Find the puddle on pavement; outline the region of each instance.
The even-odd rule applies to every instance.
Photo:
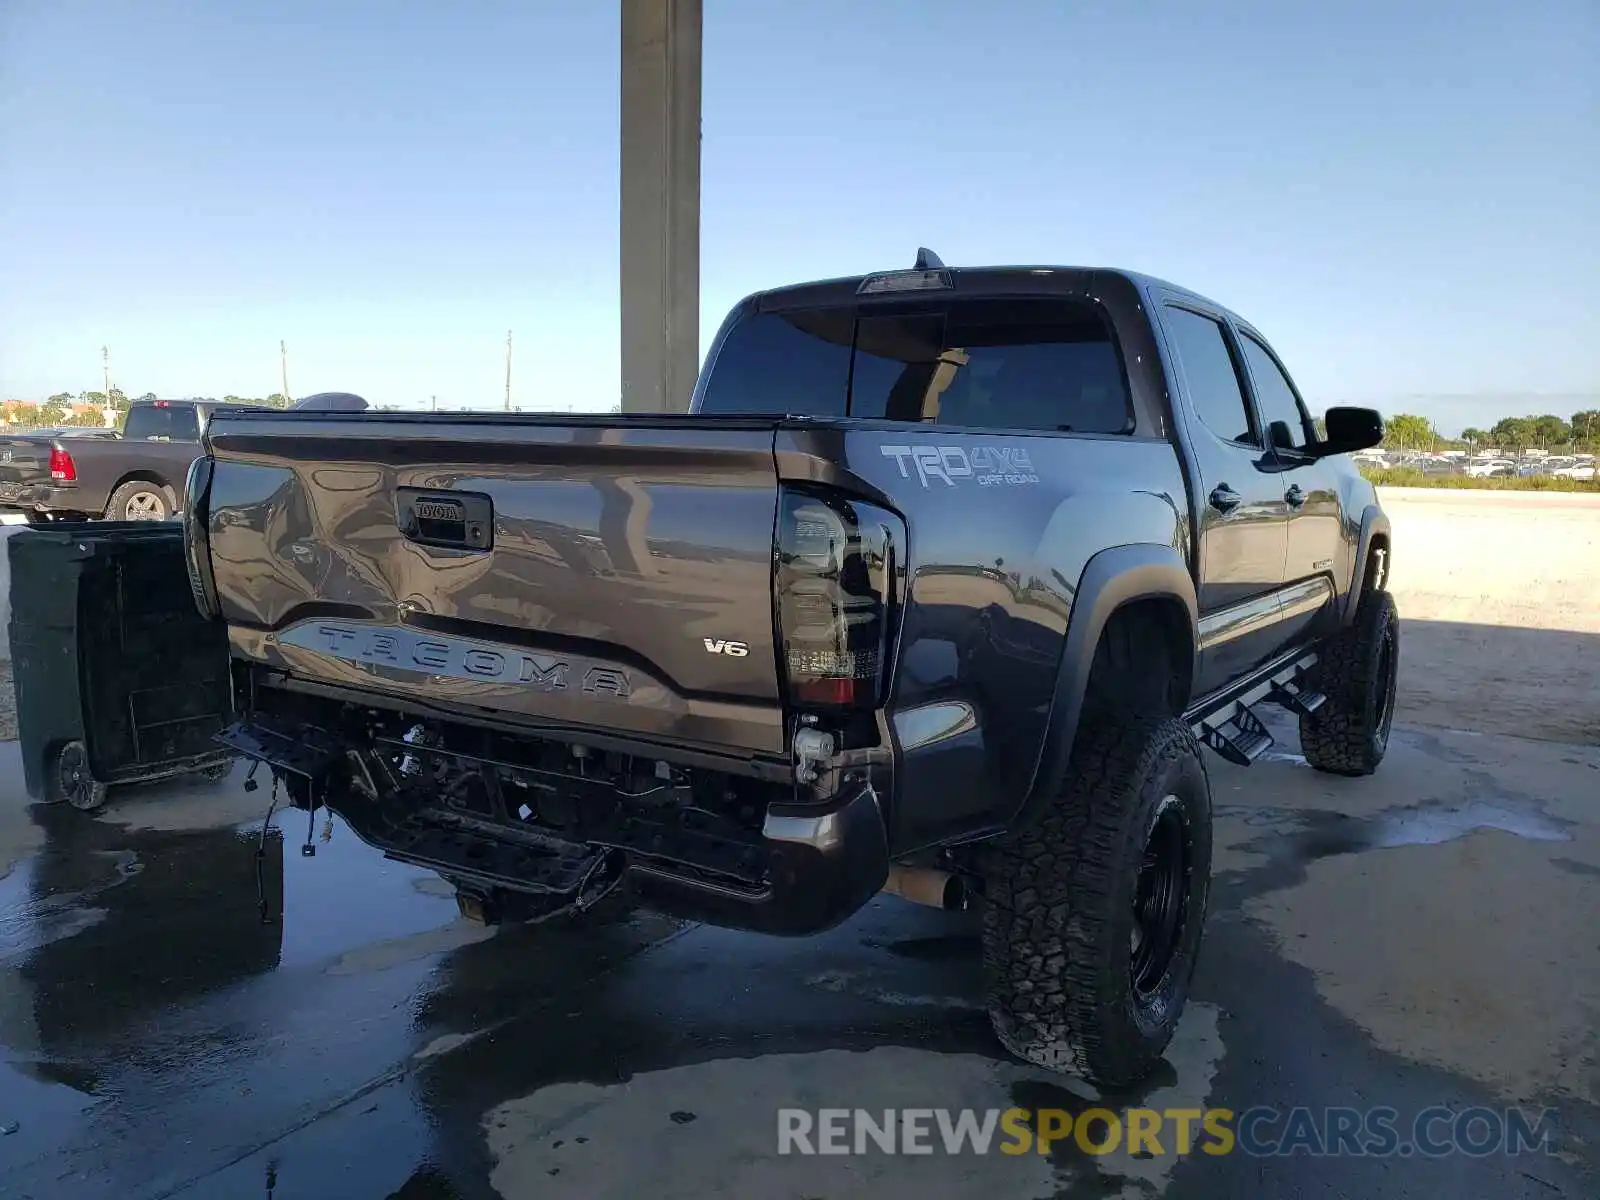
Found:
[[[0,1160],[20,1161],[45,1149],[62,1126],[75,1121],[100,1102],[83,1088],[50,1078],[49,1066],[25,1060],[11,1063],[0,1062],[0,1140]],[[5,1185],[0,1183],[0,1194],[5,1194]]]
[[[1570,840],[1567,824],[1528,809],[1482,802],[1459,805],[1407,809],[1362,818],[1330,813],[1307,813],[1308,826],[1290,838],[1293,856],[1305,862],[1337,855],[1404,846],[1438,845],[1484,830],[1494,830],[1532,841],[1559,842]]]
[[[884,950],[896,956],[923,962],[948,962],[979,958],[981,954],[981,939],[975,931],[953,934],[879,941],[869,939],[864,943],[870,947]]]
[[[430,874],[387,861],[335,821],[331,841],[322,841],[326,818],[317,815],[314,858],[301,856],[305,814],[283,813],[263,841],[260,823],[221,829],[134,830],[63,808],[38,808],[30,813],[44,831],[44,846],[0,882],[0,1041],[26,1054],[28,1042],[51,1044],[91,1041],[247,980],[287,968],[344,965],[348,972],[382,968],[439,953],[471,938],[439,938],[459,919],[450,895],[420,882]],[[381,959],[365,965],[358,952],[374,944],[386,948]]]
[[[1092,1109],[1144,1104],[1159,1110],[1206,1106],[1224,1054],[1216,1006],[1192,1001],[1165,1059],[1137,1091],[1111,1096],[1070,1077],[1047,1074],[1011,1059],[893,1044],[723,1058],[633,1073],[620,1083],[558,1082],[492,1107],[484,1116],[484,1132],[494,1164],[491,1180],[501,1194],[551,1197],[645,1194],[672,1199],[715,1195],[876,1196],[885,1198],[1161,1194],[1179,1157],[1140,1157],[1114,1146],[1105,1154],[1080,1152],[1074,1140],[1057,1141],[1049,1153],[890,1155],[863,1141],[863,1152],[846,1158],[800,1154],[778,1157],[779,1108],[790,1105],[813,1112],[824,1107],[860,1109],[884,1126],[883,1111],[943,1107],[951,1120],[968,1108],[980,1126],[992,1112],[991,1140],[1015,1143],[1015,1133],[1000,1130],[997,1114],[1010,1108],[1057,1109],[1076,1117]],[[944,1137],[930,1120],[932,1143]]]
[[[1281,762],[1299,766],[1308,766],[1307,762],[1303,755],[1282,751],[1268,751],[1263,753],[1257,761],[1262,762]]]
[[[879,986],[860,972],[836,969],[808,976],[804,982],[808,986],[853,996],[893,1007],[977,1010],[982,1007],[976,997],[961,995],[915,994]]]
[[[285,845],[282,850],[283,892],[281,908],[284,965],[304,965],[342,959],[379,942],[393,946],[405,939],[427,934],[459,920],[453,892],[434,873],[384,859],[378,851],[361,842],[337,817],[333,819],[331,840],[321,840],[328,826],[324,813],[317,814],[312,844],[318,849],[315,858],[302,857],[307,815],[293,811],[283,818]]]

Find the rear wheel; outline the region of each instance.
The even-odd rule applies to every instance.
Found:
[[[1363,593],[1354,622],[1323,646],[1307,685],[1327,698],[1317,710],[1299,719],[1302,750],[1308,764],[1321,771],[1350,776],[1370,775],[1384,759],[1391,730],[1397,689],[1399,650],[1398,610],[1390,592],[1373,589]]]
[[[119,486],[112,494],[108,502],[106,514],[107,519],[120,521],[165,520],[172,514],[173,507],[166,490],[159,485],[140,481],[130,481]]]
[[[1049,1069],[1075,1071],[1102,1087],[1124,1087],[1144,1078],[1165,1051],[1182,1013],[1198,954],[1207,907],[1212,843],[1209,785],[1197,741],[1182,720],[1158,716],[1117,716],[1101,713],[1080,728],[1062,792],[1037,820],[998,841],[983,859],[985,898],[983,937],[991,1022],[1002,1043],[1018,1057]]]
[[[84,811],[92,811],[102,806],[107,796],[107,786],[93,778],[85,745],[80,741],[73,741],[64,746],[57,755],[52,800],[64,800],[74,808]]]

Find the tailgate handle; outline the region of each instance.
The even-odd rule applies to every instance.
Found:
[[[396,492],[397,522],[401,534],[410,541],[423,545],[471,551],[487,551],[493,547],[493,501],[488,495],[450,490],[431,490],[403,487]]]

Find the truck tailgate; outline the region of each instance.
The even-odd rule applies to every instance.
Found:
[[[773,422],[664,417],[555,420],[496,414],[225,414],[211,424],[213,475],[203,516],[217,596],[238,655],[286,669],[297,678],[347,685],[409,701],[759,752],[780,752],[783,744],[772,613],[772,544],[777,494]]]
[[[52,445],[50,439],[22,437],[0,438],[0,499],[8,492],[14,493],[23,487],[51,483],[50,464]]]

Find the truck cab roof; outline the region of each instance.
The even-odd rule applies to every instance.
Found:
[[[1154,276],[1123,268],[1097,266],[1036,264],[938,268],[949,281],[948,287],[877,292],[876,298],[906,297],[920,291],[938,291],[946,295],[960,298],[1094,295],[1097,287],[1116,281],[1142,292],[1156,290],[1226,313],[1233,321],[1248,325],[1240,316],[1219,303],[1192,290]],[[917,267],[797,283],[753,293],[745,302],[753,311],[778,311],[853,302],[872,298],[861,291],[868,280],[913,275]]]

